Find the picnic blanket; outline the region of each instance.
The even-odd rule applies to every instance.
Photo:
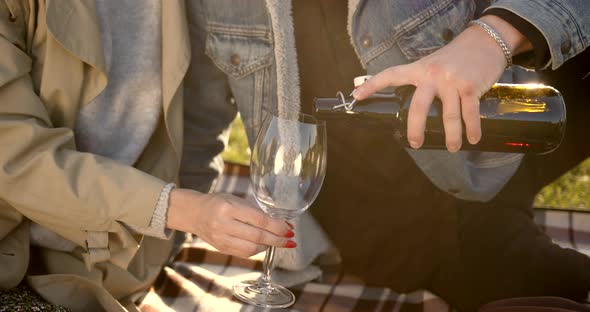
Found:
[[[162,272],[154,286],[144,300],[145,303],[151,303],[177,311],[267,311],[264,309],[244,304],[233,297],[231,291],[232,285],[242,280],[258,278],[262,268],[263,253],[248,259],[243,259],[222,254],[201,240],[195,239],[184,245],[179,255]],[[445,301],[427,291],[417,291],[410,293],[397,293],[387,288],[375,287],[364,285],[362,281],[347,273],[341,264],[329,264],[321,266],[321,274],[318,278],[289,287],[297,297],[295,304],[284,311],[411,311],[437,312],[454,310]],[[552,239],[561,246],[576,249],[590,256],[590,213],[578,211],[535,209],[535,220]],[[232,193],[242,197],[251,196],[250,192],[247,166],[226,165],[225,174],[217,184],[216,191]],[[293,272],[275,270],[272,277],[281,284],[281,280],[292,282]],[[306,271],[302,277],[305,281],[305,274],[315,274]]]

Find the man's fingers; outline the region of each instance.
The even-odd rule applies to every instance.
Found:
[[[227,231],[228,234],[258,244],[266,245],[268,246],[285,247],[290,238],[294,237],[294,233],[292,231],[288,231],[287,234],[279,236],[260,228],[249,225],[236,220],[235,220],[228,224]]]
[[[413,84],[414,80],[412,78],[414,77],[412,69],[412,65],[400,65],[385,69],[365,82],[354,91],[353,95],[355,99],[362,100],[387,87]]]
[[[431,86],[422,85],[417,87],[411,101],[410,107],[408,115],[407,129],[408,141],[411,147],[416,149],[422,146],[424,139],[424,133],[426,122],[426,120],[430,107],[435,96],[435,89]]]
[[[480,106],[480,102],[478,98],[473,96],[465,96],[461,98],[461,110],[466,129],[467,138],[470,144],[477,144],[481,138],[482,135],[481,130],[481,120],[479,106]]]
[[[234,217],[235,219],[244,223],[249,224],[258,228],[263,229],[272,233],[279,236],[285,236],[290,230],[289,225],[285,222],[281,220],[271,218],[265,214],[260,210],[256,208],[244,205],[238,204],[234,204],[237,208]]]
[[[443,88],[440,92],[440,97],[443,103],[443,122],[444,126],[446,143],[447,149],[451,152],[457,152],[460,148],[462,144],[462,131],[461,108],[459,93],[453,88]]]

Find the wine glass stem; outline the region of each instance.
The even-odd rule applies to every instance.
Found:
[[[258,280],[258,283],[260,287],[271,288],[271,275],[276,247],[272,246],[270,246],[267,250],[263,264],[263,270],[262,274]]]

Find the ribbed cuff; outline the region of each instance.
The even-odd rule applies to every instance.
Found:
[[[153,214],[152,218],[148,227],[143,228],[134,226],[130,224],[127,224],[131,229],[141,234],[162,239],[170,239],[173,231],[166,228],[167,217],[167,213],[169,205],[169,197],[170,193],[174,187],[176,187],[175,183],[170,183],[165,185],[161,192]]]

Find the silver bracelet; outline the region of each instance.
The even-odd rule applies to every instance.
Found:
[[[510,51],[507,45],[497,31],[490,26],[484,22],[480,20],[473,20],[468,23],[468,26],[476,25],[480,27],[494,39],[498,44],[502,50],[506,59],[507,63],[507,68],[512,66],[512,56]]]

